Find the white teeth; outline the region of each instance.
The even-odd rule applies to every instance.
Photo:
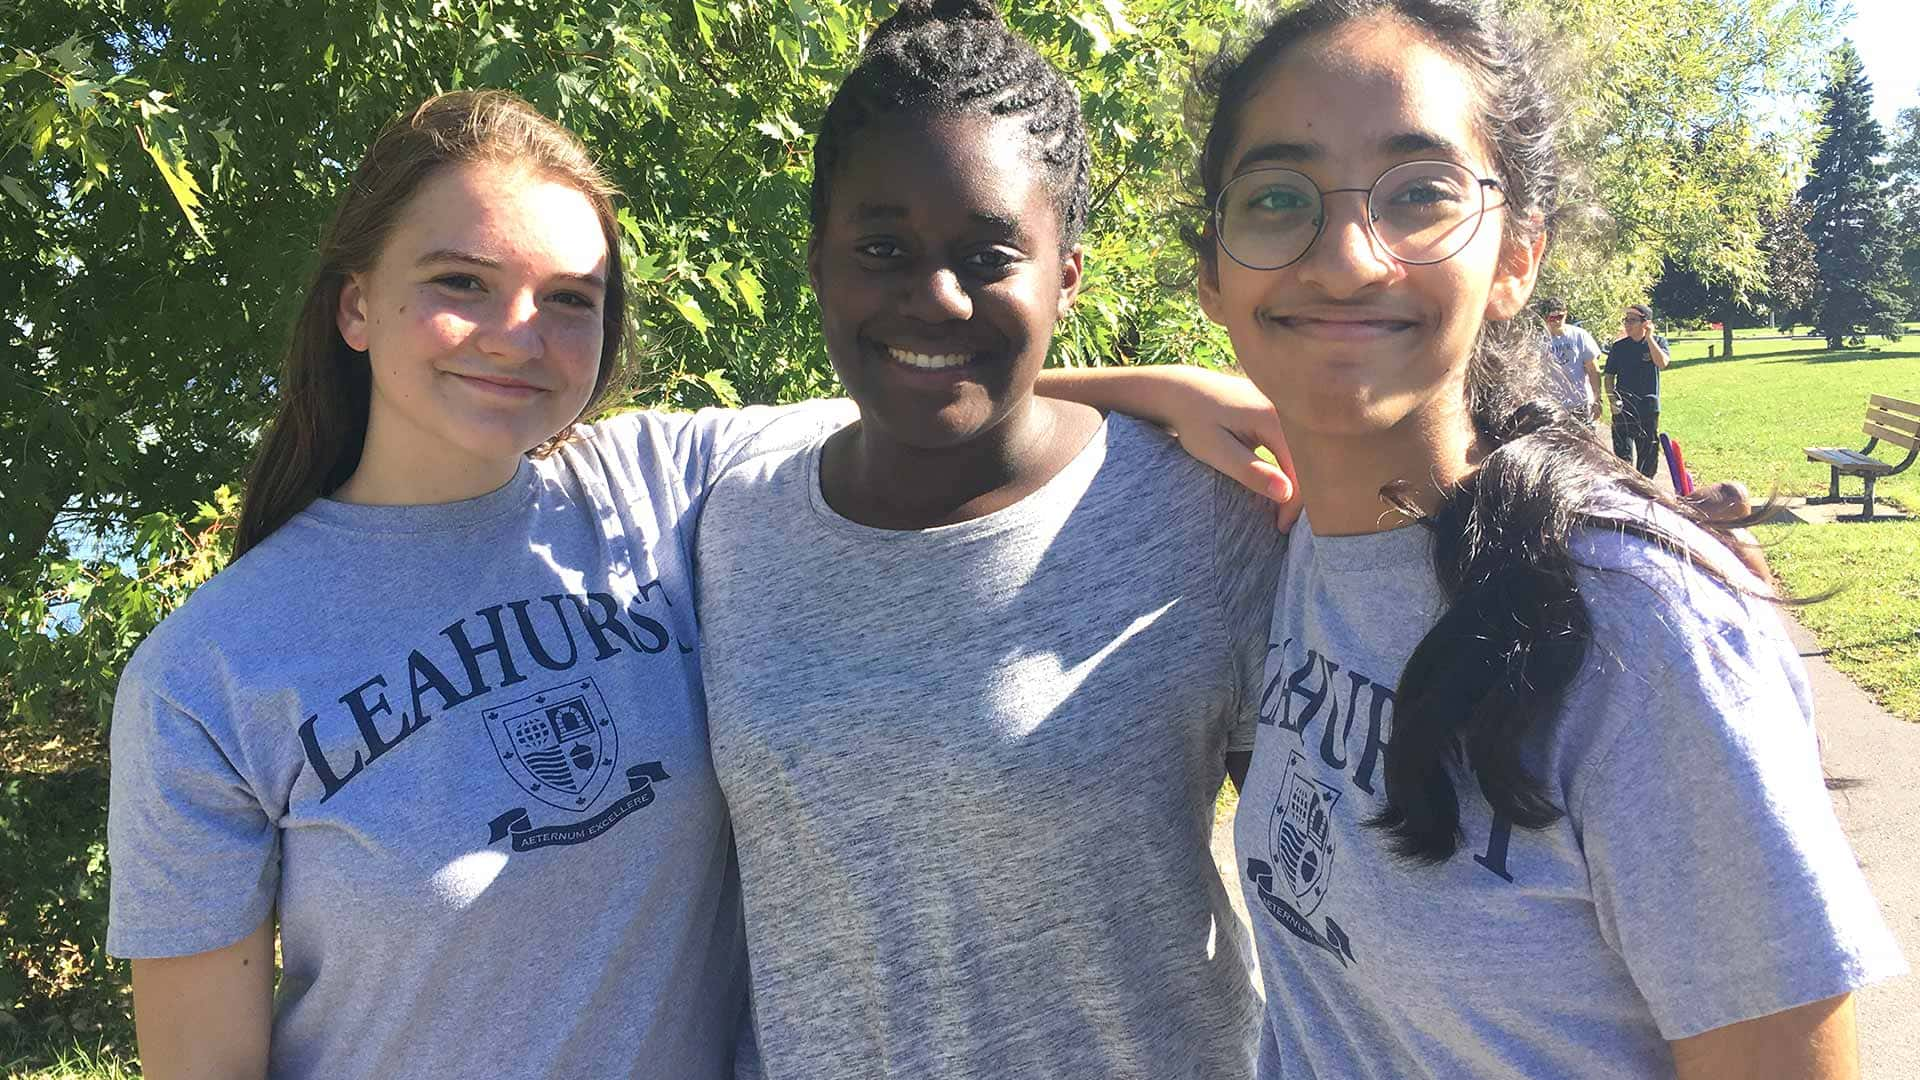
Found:
[[[954,354],[932,355],[918,353],[896,347],[889,347],[888,351],[895,360],[913,367],[929,370],[935,370],[959,366],[971,359],[970,354]]]

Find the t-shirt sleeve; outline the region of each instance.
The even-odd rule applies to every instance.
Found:
[[[1826,790],[1798,662],[1779,637],[1757,624],[1773,614],[1752,610],[1747,621],[1729,626],[1682,622],[1635,636],[1636,656],[1652,669],[1663,651],[1677,653],[1644,682],[1622,670],[1608,699],[1618,725],[1572,804],[1581,831],[1603,935],[1620,952],[1665,1039],[1674,1040],[1848,992],[1905,968],[1836,818]]]
[[[1275,524],[1276,506],[1269,501],[1249,492],[1230,478],[1216,473],[1212,478],[1214,513],[1214,580],[1233,659],[1237,691],[1227,752],[1251,751],[1254,743],[1264,664],[1286,537]]]
[[[229,946],[252,932],[271,911],[278,887],[279,839],[275,822],[236,765],[237,747],[223,746],[208,726],[160,692],[137,659],[123,676],[115,700],[111,731],[108,848],[111,873],[107,951],[125,959],[191,955]]]
[[[784,405],[759,405],[736,409],[708,408],[692,412],[628,412],[594,423],[592,436],[615,455],[621,470],[636,477],[655,475],[661,468],[670,468],[691,509],[698,509],[715,480],[737,461],[749,455],[773,433],[787,438],[840,426],[858,415],[850,401],[835,399]]]

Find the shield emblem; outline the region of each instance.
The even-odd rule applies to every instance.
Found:
[[[1326,893],[1330,879],[1334,849],[1331,831],[1331,810],[1342,792],[1311,777],[1306,760],[1296,751],[1292,751],[1271,821],[1270,846],[1276,864],[1283,873],[1303,916],[1314,912]]]
[[[485,711],[486,726],[502,767],[528,794],[560,810],[581,811],[596,801],[612,775],[617,758],[617,730],[592,679],[584,679]]]

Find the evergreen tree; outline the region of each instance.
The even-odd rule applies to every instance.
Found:
[[[1888,166],[1889,176],[1889,192],[1902,267],[1906,280],[1904,295],[1908,314],[1920,310],[1920,107],[1907,107],[1899,112],[1890,138]]]
[[[1845,42],[1834,52],[1830,80],[1821,93],[1824,135],[1808,181],[1801,194],[1812,210],[1808,231],[1818,272],[1814,299],[1816,328],[1826,337],[1830,349],[1840,349],[1848,339],[1869,333],[1898,338],[1902,313],[1900,250],[1881,163],[1886,151],[1885,139],[1872,113],[1872,89],[1857,51]]]

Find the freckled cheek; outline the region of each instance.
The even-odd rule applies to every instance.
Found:
[[[574,320],[564,325],[551,325],[542,329],[548,363],[564,372],[568,381],[578,384],[582,393],[588,391],[597,373],[604,336],[598,321]]]
[[[434,310],[422,308],[417,325],[424,339],[441,348],[454,348],[465,342],[474,332],[475,324],[472,319],[456,311],[444,309]]]

